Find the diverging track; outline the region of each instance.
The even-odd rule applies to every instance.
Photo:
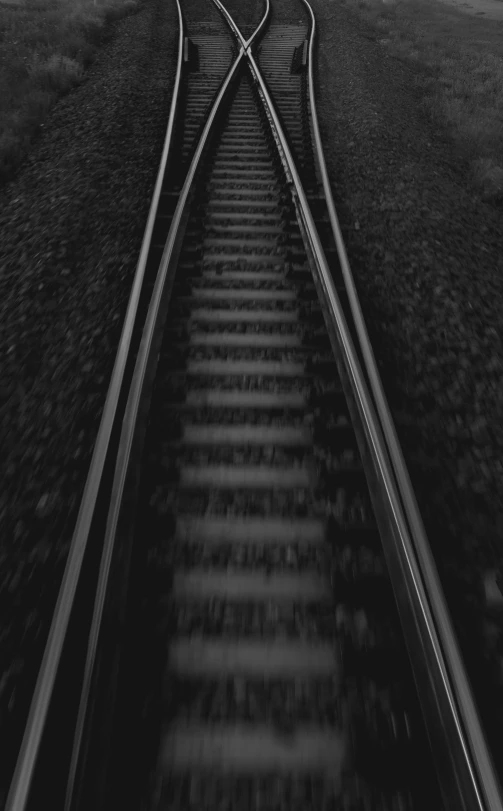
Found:
[[[298,223],[269,126],[247,70],[243,69],[200,175],[174,282],[160,353],[143,464],[136,545],[141,535],[150,566],[144,596],[149,607],[138,637],[151,629],[149,674],[164,686],[151,710],[152,724],[159,725],[158,798],[152,807],[167,808],[192,795],[190,805],[212,807],[221,794],[230,809],[241,792],[250,804],[258,791],[266,808],[276,792],[282,805],[310,802],[313,791],[326,799],[376,792],[351,778],[343,786],[343,770],[355,748],[361,769],[387,768],[388,786],[407,808],[408,775],[402,797],[403,776],[390,777],[398,769],[391,750],[409,746],[409,708],[403,698],[404,674],[396,670],[382,692],[372,693],[372,678],[360,684],[358,658],[389,653],[406,664],[357,446]],[[355,739],[356,715],[361,715],[359,737]],[[140,694],[151,694],[147,680]],[[376,740],[377,716],[383,725]]]
[[[303,26],[270,26],[258,58],[269,80],[266,85],[253,55],[268,20],[268,6],[256,34],[246,43],[219,2],[222,21],[181,32],[177,89],[183,101],[171,123],[139,268],[138,288],[150,302],[147,313],[134,305],[118,358],[129,358],[110,398],[113,417],[101,432],[103,470],[93,467],[84,502],[79,523],[8,806],[15,811],[47,805],[68,809],[141,808],[157,811],[182,808],[323,809],[502,808],[470,695],[443,642],[445,634],[456,652],[448,621],[436,609],[436,580],[427,578],[426,551],[418,548],[407,491],[387,429],[361,329],[317,143],[311,73],[313,17]],[[56,745],[61,753],[60,770],[47,765]],[[43,782],[48,773],[60,786],[59,794]],[[67,712],[67,726],[58,726],[56,710]]]

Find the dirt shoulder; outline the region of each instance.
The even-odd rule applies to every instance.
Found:
[[[390,55],[374,30],[353,11],[332,0],[312,0],[318,23],[318,83],[319,117],[331,181],[355,278],[387,393],[437,563],[491,740],[497,742],[501,713],[500,675],[502,650],[501,629],[487,620],[482,587],[485,570],[500,565],[503,522],[502,476],[503,470],[503,230],[500,211],[479,197],[467,180],[466,162],[456,152],[449,132],[429,119],[421,106],[423,90],[416,80],[417,70]]]

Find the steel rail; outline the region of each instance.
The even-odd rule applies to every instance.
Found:
[[[343,359],[352,387],[373,461],[387,499],[387,511],[400,540],[400,546],[395,549],[407,569],[406,575],[410,580],[413,590],[410,596],[415,602],[415,614],[419,611],[431,642],[436,659],[435,665],[442,671],[441,660],[434,621],[431,614],[411,541],[384,439],[354,347],[314,222],[298,175],[275,112],[272,105],[269,111],[279,137],[298,200],[300,212],[315,261],[326,302],[337,329],[339,344],[343,352]],[[266,100],[270,104],[267,89],[253,58],[249,56],[251,65]],[[455,712],[455,707],[451,702],[451,711]]]
[[[165,286],[168,273],[172,268],[172,260],[180,226],[200,161],[216,117],[230,85],[245,55],[242,47],[222,85],[207,119],[184,183],[173,217],[161,260],[138,353],[124,416],[107,519],[106,532],[91,628],[88,644],[84,678],[78,717],[77,732],[72,759],[72,765],[65,804],[66,811],[70,808],[79,753],[87,711],[110,573],[110,569],[131,455],[139,411]]]
[[[224,6],[220,2],[216,3],[219,10],[225,18],[229,26],[236,37],[239,41],[243,49],[246,51],[251,47],[254,41],[258,36],[268,19],[270,12],[270,0],[265,0],[265,12],[257,28],[249,39],[245,40],[239,28],[230,14]]]
[[[434,679],[436,688],[446,698],[457,736],[457,745],[464,757],[465,776],[470,778],[471,800],[464,796],[462,787],[458,785],[458,799],[469,808],[491,811],[502,811],[503,807],[498,783],[480,724],[439,583],[424,529],[384,395],[361,313],[334,206],[324,161],[315,108],[312,119],[317,151],[322,157],[320,164],[331,222],[357,327],[366,367],[377,404],[377,415],[362,372],[307,200],[277,114],[260,71],[248,47],[247,54],[252,74],[260,88],[287,172],[291,178],[304,228],[310,244],[319,277],[332,318],[336,326],[345,366],[350,378],[372,457],[387,499],[386,509],[395,531],[395,547],[408,585],[409,599],[415,600],[413,610],[417,620],[422,620],[423,637],[422,644],[428,644],[429,663],[435,667]],[[309,56],[309,82],[311,102],[314,98],[312,67],[312,55],[315,27],[314,14],[308,2],[304,0],[310,11],[312,22]],[[455,691],[462,704],[462,723],[454,696],[437,627],[449,658],[449,667],[454,669]],[[219,0],[213,0],[227,19],[232,19]],[[465,724],[468,728],[469,745],[465,737]],[[237,25],[232,20],[231,30],[237,31]]]
[[[503,805],[501,790],[494,768],[468,681],[428,540],[382,384],[363,316],[333,199],[319,129],[314,88],[313,66],[314,62],[313,55],[316,32],[316,22],[313,10],[308,0],[303,0],[311,19],[311,31],[309,41],[308,79],[311,117],[316,157],[325,195],[329,216],[361,351],[391,462],[409,526],[425,588],[431,607],[443,655],[439,657],[442,674],[453,707],[457,705],[459,711],[455,713],[460,734],[468,740],[462,744],[467,756],[467,766],[474,779],[478,781],[485,803],[477,790],[481,808],[502,811]],[[469,759],[467,747],[472,755]],[[452,688],[457,701],[452,694]],[[473,765],[469,762],[472,757]]]
[[[126,364],[131,344],[160,195],[172,142],[182,69],[184,30],[180,1],[176,0],[179,25],[178,48],[176,73],[164,145],[130,297],[113,370],[74,532],[51,625],[31,704],[23,739],[4,811],[23,811],[27,803],[52,695],[85,554],[88,545],[90,529],[95,510],[113,427],[118,416],[117,411],[120,393],[123,385]]]

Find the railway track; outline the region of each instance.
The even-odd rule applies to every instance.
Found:
[[[218,0],[207,22],[180,19],[178,72],[165,148],[116,366],[65,577],[8,802],[9,811],[40,807],[75,809],[281,808],[408,809],[431,808],[502,809],[500,794],[406,478],[359,313],[319,147],[312,76],[314,17],[306,3],[305,24],[269,24],[269,3],[258,28],[243,35]]]

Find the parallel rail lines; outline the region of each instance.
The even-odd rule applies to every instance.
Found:
[[[60,729],[48,709],[64,644],[79,648],[80,663],[71,682],[79,709],[56,694],[72,728],[59,737],[64,788],[49,805],[69,811],[140,806],[159,811],[215,805],[233,808],[244,800],[250,808],[313,807],[417,808],[438,802],[392,592],[393,586],[434,748],[444,758],[440,781],[446,807],[501,811],[499,792],[462,676],[453,686],[462,702],[461,718],[454,703],[451,673],[456,650],[416,519],[412,516],[407,481],[396,479],[401,464],[366,339],[336,219],[319,142],[311,68],[315,16],[310,30],[299,25],[270,26],[258,58],[268,86],[254,57],[254,46],[266,29],[270,3],[256,32],[246,41],[219,0],[215,0],[233,36],[216,22],[195,27],[188,41],[181,17],[178,87],[184,92],[177,124],[179,165],[166,175],[167,146],[140,261],[159,270],[142,295],[152,294],[148,313],[136,326],[138,353],[131,378],[114,384],[130,391],[121,411],[114,400],[117,440],[110,449],[110,476],[102,478],[103,461],[111,436],[110,421],[89,478],[97,476],[103,498],[96,510],[97,483],[84,501],[85,529],[79,524],[70,561],[72,585],[65,580],[8,808],[18,811],[48,803],[41,772]],[[87,641],[85,661],[69,615],[78,616],[87,588],[95,603],[78,630]],[[352,312],[379,418],[367,387],[344,314]],[[340,261],[348,297],[341,308],[334,281]],[[451,650],[445,663],[435,625],[438,615]],[[95,557],[85,548],[93,517]],[[43,729],[49,715],[52,738]],[[132,341],[121,342],[122,357]],[[429,598],[441,613],[432,614]]]

